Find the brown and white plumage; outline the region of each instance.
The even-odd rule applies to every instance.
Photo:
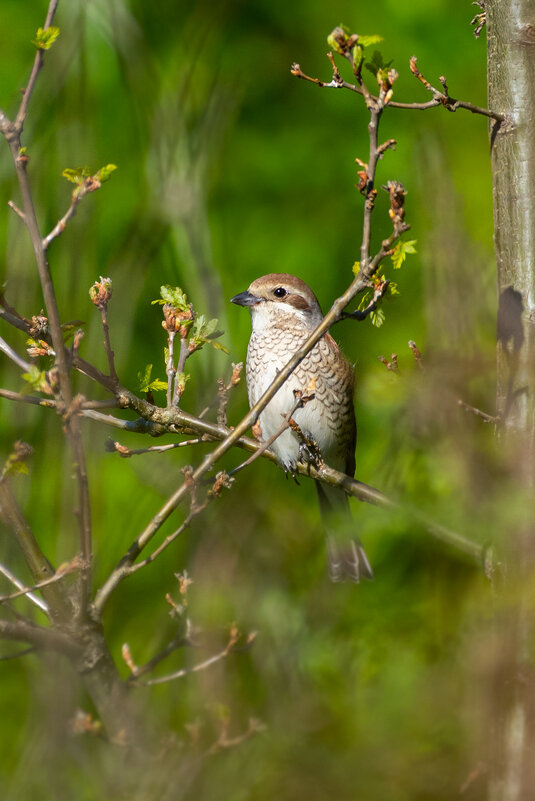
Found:
[[[304,391],[315,377],[314,398],[292,415],[303,433],[310,435],[317,444],[325,462],[334,468],[353,476],[355,469],[356,426],[353,405],[354,374],[351,366],[330,334],[326,334],[306,356],[258,417],[264,442],[278,431],[285,416],[295,405],[294,389]],[[248,347],[246,373],[249,402],[252,407],[269,386],[278,373],[322,320],[322,312],[314,293],[301,279],[289,274],[272,273],[253,281],[248,290],[232,298],[232,302],[251,308],[252,332]],[[321,511],[327,532],[327,544],[330,576],[335,582],[349,578],[357,582],[362,577],[373,578],[372,570],[358,538],[341,543],[336,530],[337,515],[349,516],[349,506],[345,491],[316,482]],[[285,468],[291,471],[300,458],[300,441],[292,429],[287,429],[270,446]]]

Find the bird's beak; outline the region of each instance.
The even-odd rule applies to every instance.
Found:
[[[238,294],[232,298],[230,302],[243,306],[247,306],[251,307],[261,302],[262,299],[252,294],[248,291],[245,291]]]

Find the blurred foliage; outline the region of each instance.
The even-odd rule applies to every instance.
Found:
[[[81,354],[106,369],[100,321],[87,290],[100,274],[114,279],[108,319],[120,378],[134,392],[147,363],[163,376],[165,335],[152,300],[164,284],[182,287],[199,312],[219,319],[231,357],[207,347],[187,362],[191,376],[181,405],[195,414],[216,397],[218,376],[230,377],[231,363],[245,359],[249,317],[227,301],[264,272],[295,272],[314,288],[324,309],[349,283],[360,246],[362,197],[358,194],[355,158],[367,159],[367,113],[358,95],[321,89],[291,77],[289,67],[296,60],[308,74],[331,80],[325,37],[338,24],[382,35],[381,51],[399,72],[394,97],[405,100],[430,99],[407,69],[410,55],[432,82],[445,73],[451,94],[485,106],[485,46],[470,29],[472,6],[443,0],[380,1],[372,4],[239,0],[147,3],[142,0],[61,1],[56,21],[62,34],[46,56],[23,133],[42,231],[48,232],[70,205],[70,188],[60,176],[71,164],[116,164],[119,168],[104,190],[87,198],[49,253],[63,321],[85,320]],[[485,632],[492,596],[482,573],[402,517],[354,503],[355,522],[374,566],[376,581],[360,586],[330,585],[326,575],[323,540],[311,482],[297,486],[269,463],[255,463],[159,560],[121,585],[106,610],[105,624],[117,663],[125,641],[140,665],[176,632],[164,595],[180,598],[175,573],[187,570],[194,580],[187,609],[207,648],[176,651],[159,671],[191,666],[226,644],[230,622],[259,635],[250,651],[231,654],[209,670],[147,691],[147,708],[176,735],[176,761],[184,760],[183,783],[165,794],[150,776],[141,781],[110,747],[96,738],[71,736],[69,723],[75,704],[89,708],[64,663],[30,657],[0,663],[0,781],[5,799],[68,798],[325,799],[451,799],[481,759],[481,730],[486,726],[479,682],[488,648]],[[395,275],[400,295],[384,306],[385,324],[345,322],[332,331],[357,367],[358,477],[424,511],[443,524],[481,541],[490,539],[510,495],[496,460],[492,428],[458,409],[457,397],[493,413],[494,275],[487,125],[481,117],[437,109],[428,112],[386,111],[379,139],[399,142],[380,163],[378,181],[400,180],[408,190],[406,212],[418,250]],[[208,446],[123,460],[104,451],[108,431],[89,421],[85,422],[95,531],[96,582],[100,582],[180,480],[183,465],[197,462]],[[5,460],[19,438],[33,446],[28,475],[15,478],[17,496],[55,565],[72,557],[76,544],[71,466],[54,413],[0,400],[0,449]],[[6,201],[19,199],[7,146],[0,153],[0,235],[3,251],[1,280],[10,304],[28,317],[43,306],[28,236]],[[0,75],[0,108],[13,115],[35,54],[32,39],[46,12],[46,0],[2,0],[4,42]],[[261,719],[267,728],[233,748],[199,758],[217,737],[223,714],[231,737],[247,731],[249,717]],[[387,193],[380,193],[374,221],[374,246],[390,231]],[[0,385],[22,391],[22,377],[2,358]],[[231,394],[230,424],[247,410],[243,383]],[[5,536],[0,558],[26,577],[21,558]],[[412,338],[424,352],[425,373],[419,370],[407,345]],[[399,355],[400,375],[387,371],[377,357]],[[1,332],[19,352],[25,344],[18,331]],[[144,446],[138,434],[117,437],[132,449]],[[476,780],[464,797],[477,798],[482,786]],[[229,468],[242,458],[234,451],[224,461]],[[76,391],[94,393],[80,376]]]

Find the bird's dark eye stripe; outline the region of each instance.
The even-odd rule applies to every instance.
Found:
[[[277,287],[277,288],[273,290],[273,292],[274,296],[278,298],[282,298],[286,296],[287,292],[286,291],[283,287]]]

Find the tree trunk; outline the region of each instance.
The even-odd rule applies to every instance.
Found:
[[[533,496],[535,463],[535,82],[535,8],[532,0],[487,0],[488,68],[489,108],[507,115],[508,123],[493,124],[491,132],[495,241],[498,276],[498,369],[497,410],[503,422],[500,433],[499,447],[510,482],[512,508],[503,517],[506,581],[495,622],[494,664],[490,667],[492,680],[490,729],[493,733],[491,746],[489,798],[493,801],[524,801],[535,798],[535,754],[534,675],[527,656],[533,635],[533,614],[529,607],[529,584],[533,576],[535,529]],[[525,511],[522,516],[518,514],[519,503]]]

